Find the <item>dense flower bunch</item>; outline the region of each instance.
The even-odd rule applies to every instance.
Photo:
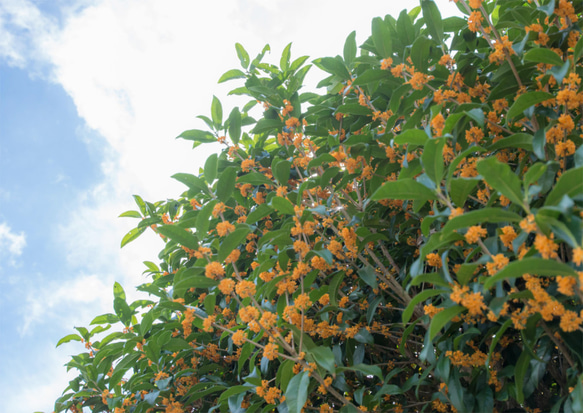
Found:
[[[208,158],[201,173],[173,175],[188,188],[178,199],[150,204],[135,196],[139,210],[121,214],[142,220],[121,242],[124,246],[150,227],[166,241],[157,263],[145,262],[152,281],[137,288],[156,298],[127,304],[120,284],[114,286],[114,313],[98,316],[93,331],[84,328],[60,341],[84,340],[89,351],[75,356],[67,366],[80,371],[54,409],[80,412],[86,405],[94,412],[280,412],[529,411],[579,411],[583,410],[583,120],[583,68],[582,3],[565,1],[455,1],[467,18],[442,18],[434,2],[423,0],[419,8],[372,20],[372,36],[357,50],[354,32],[347,38],[342,56],[320,58],[312,62],[329,75],[319,83],[325,93],[300,93],[307,56],[290,61],[290,45],[284,50],[279,67],[261,61],[268,46],[252,61],[242,45],[235,45],[243,68],[227,71],[219,81],[245,79],[232,93],[252,97],[250,102],[224,119],[221,101],[214,97],[210,117],[202,116],[210,131],[186,130],[180,137],[198,144],[219,141],[225,149]],[[120,321],[126,328],[91,343],[90,338]]]

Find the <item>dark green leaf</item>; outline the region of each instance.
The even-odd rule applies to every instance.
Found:
[[[573,197],[579,194],[583,193],[583,167],[577,167],[569,170],[562,174],[556,183],[555,186],[549,194],[545,202],[545,206],[558,205],[562,198],[565,196]]]
[[[415,200],[419,200],[423,201],[436,199],[436,195],[429,189],[420,183],[410,178],[400,180],[386,182],[369,198],[373,200],[392,199],[409,200],[407,199]]]
[[[301,413],[308,396],[308,389],[310,378],[307,371],[304,371],[293,377],[289,382],[285,393],[286,401],[289,413]]]
[[[338,113],[340,113],[352,115],[357,115],[372,116],[372,110],[366,106],[364,106],[354,103],[356,104],[344,104],[339,106],[337,110]]]
[[[226,168],[219,177],[216,189],[217,198],[223,202],[226,202],[229,198],[234,190],[237,176],[237,168],[232,166]]]
[[[414,296],[405,309],[402,314],[402,319],[403,323],[407,324],[409,322],[417,304],[421,303],[431,297],[441,294],[449,293],[449,290],[442,290],[430,289],[422,291]]]
[[[163,235],[167,237],[171,240],[181,245],[190,249],[197,250],[199,246],[196,237],[192,233],[185,229],[174,225],[170,224],[168,225],[162,225],[157,228],[158,232]]]
[[[293,215],[295,214],[293,205],[290,201],[285,198],[277,196],[274,196],[269,203],[269,206],[273,208],[279,212],[283,214]]]
[[[478,210],[467,212],[459,216],[454,217],[448,221],[441,231],[442,237],[456,230],[487,222],[518,222],[523,218],[516,213],[498,208],[484,208]]]
[[[430,0],[422,0],[421,5],[423,13],[423,17],[426,25],[432,37],[439,43],[443,43],[443,36],[444,32],[442,19],[439,10],[434,1]]]
[[[394,142],[399,145],[406,144],[418,145],[423,146],[429,140],[429,136],[427,135],[425,131],[418,129],[408,129],[394,138]]]
[[[429,139],[425,144],[421,159],[425,172],[434,183],[439,187],[441,183],[442,175],[443,177],[444,166],[443,153],[442,153],[445,142],[445,138],[438,138],[436,139]]]
[[[321,366],[328,371],[333,374],[335,374],[335,362],[334,355],[332,351],[329,347],[324,347],[320,346],[312,348],[309,352],[313,357],[317,364]]]
[[[430,329],[430,338],[432,341],[435,337],[447,323],[451,321],[451,319],[458,315],[466,309],[462,306],[457,305],[449,307],[442,311],[436,314],[433,318],[431,322]]]
[[[543,63],[558,66],[562,66],[564,62],[560,56],[556,53],[550,49],[541,47],[542,48],[534,48],[530,50],[524,55],[523,59],[526,61],[530,61],[538,63]]]
[[[491,157],[484,159],[477,164],[478,173],[483,176],[487,183],[496,190],[509,199],[514,203],[523,207],[523,198],[520,179],[512,172],[508,164],[499,162],[495,157]]]
[[[219,249],[218,258],[219,262],[223,262],[233,250],[242,244],[250,230],[250,229],[246,224],[241,224],[222,241]]]
[[[372,36],[375,48],[378,54],[382,58],[386,58],[391,57],[392,53],[392,46],[391,35],[389,29],[384,21],[379,17],[375,17],[372,21]]]
[[[234,107],[229,116],[229,127],[228,132],[231,139],[234,145],[238,145],[241,135],[241,114],[238,107]]]
[[[509,119],[515,118],[520,115],[526,110],[532,106],[552,98],[555,96],[547,92],[537,91],[528,92],[521,95],[517,98],[508,111],[507,115]]]

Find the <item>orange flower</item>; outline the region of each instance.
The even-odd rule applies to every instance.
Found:
[[[232,340],[235,345],[240,346],[245,342],[246,336],[244,330],[242,330],[240,329],[235,332],[232,337]]]
[[[227,235],[233,231],[235,230],[235,226],[229,222],[227,221],[223,221],[225,222],[221,222],[216,225],[216,228],[218,235],[222,237]]]
[[[471,226],[467,231],[465,235],[465,238],[468,243],[471,244],[478,242],[478,240],[486,236],[488,231],[480,226]]]
[[[235,285],[235,281],[229,278],[225,278],[220,281],[218,288],[223,294],[227,295],[232,294],[230,293],[234,291]]]
[[[220,214],[226,210],[226,207],[224,203],[220,202],[218,202],[213,208],[212,214],[215,218],[219,216]]]
[[[442,266],[442,261],[439,255],[435,253],[429,253],[431,254],[427,254],[426,258],[428,263],[428,265],[439,268],[443,267]]]
[[[243,280],[238,282],[235,288],[236,291],[238,295],[242,298],[246,298],[255,295],[256,290],[256,286],[255,285],[252,281]]]
[[[566,332],[572,332],[577,330],[580,326],[583,321],[583,319],[577,315],[574,311],[566,310],[561,317],[560,326],[561,329]]]
[[[471,127],[470,129],[466,131],[465,136],[466,140],[468,144],[475,143],[477,144],[483,139],[484,135],[483,131],[478,127]]]
[[[436,137],[442,136],[443,131],[445,122],[445,120],[442,114],[438,113],[431,121],[431,126],[433,129]]]
[[[215,279],[219,277],[223,277],[225,275],[225,271],[222,265],[218,262],[209,262],[205,267],[205,276],[208,278]]]
[[[272,343],[268,343],[263,351],[263,356],[270,360],[275,360],[278,356],[278,347],[276,344]]]
[[[389,69],[393,62],[393,59],[391,58],[386,58],[388,59],[383,59],[381,62],[381,69],[384,70]]]
[[[558,286],[558,291],[562,294],[568,296],[573,296],[575,293],[575,288],[577,284],[577,280],[575,277],[567,276],[557,276],[556,278]]]
[[[241,168],[243,172],[248,172],[253,168],[255,167],[255,161],[252,159],[244,159],[241,164]]]
[[[509,259],[502,254],[498,254],[493,256],[493,262],[490,262],[486,264],[487,270],[489,275],[495,275],[498,271],[502,269],[509,263]]]
[[[575,247],[577,248],[573,249],[572,261],[577,265],[582,265],[583,263],[583,248],[581,247]]]
[[[550,238],[545,236],[541,234],[537,234],[534,242],[534,246],[544,259],[553,259],[558,257],[556,252],[560,246],[554,242],[554,234],[551,233]]]

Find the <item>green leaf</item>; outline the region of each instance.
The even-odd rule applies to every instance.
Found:
[[[463,312],[465,309],[464,307],[459,305],[455,305],[444,310],[436,314],[433,318],[431,322],[430,329],[430,340],[433,340],[435,337],[447,323],[451,321],[451,319]]]
[[[219,249],[218,258],[218,262],[223,262],[234,249],[242,244],[248,234],[249,234],[250,230],[249,225],[241,224],[222,241]]]
[[[250,172],[237,178],[237,183],[249,183],[253,185],[273,185],[274,183],[263,174],[258,172]]]
[[[218,199],[223,202],[226,202],[229,198],[234,190],[237,176],[237,168],[232,166],[226,168],[219,177],[216,189],[216,194]]]
[[[283,214],[291,215],[295,215],[294,208],[293,204],[287,199],[279,196],[274,196],[269,203],[269,206],[273,208],[279,212]]]
[[[434,1],[430,0],[422,0],[421,5],[423,13],[423,17],[426,25],[432,37],[439,43],[443,43],[443,36],[444,32],[442,19],[439,10]]]
[[[119,217],[127,217],[138,218],[142,218],[142,215],[137,211],[129,210],[131,211],[127,211],[119,215]]]
[[[348,36],[345,42],[343,51],[343,55],[345,63],[349,65],[353,62],[356,57],[357,50],[356,39],[355,41],[356,31],[352,31]]]
[[[191,140],[196,142],[205,143],[209,143],[216,142],[217,138],[211,133],[207,131],[192,129],[194,130],[188,130],[181,133],[176,139],[181,138],[187,140]]]
[[[361,105],[356,103],[352,104],[346,104],[340,105],[337,109],[337,113],[341,113],[351,115],[357,115],[372,116],[372,110],[366,106]]]
[[[376,69],[368,69],[356,78],[353,83],[354,86],[359,85],[363,85],[368,83],[380,81],[385,79],[389,77],[390,72],[386,70]]]
[[[507,137],[503,138],[487,148],[488,151],[493,151],[504,148],[520,148],[528,150],[533,150],[533,136],[529,134],[523,133],[518,133]]]
[[[422,130],[418,129],[408,129],[394,138],[394,142],[399,145],[406,144],[418,145],[423,146],[430,139],[426,132]]]
[[[336,371],[354,371],[362,373],[367,376],[375,376],[382,380],[384,379],[382,371],[380,367],[376,365],[369,365],[360,363],[356,365],[345,367],[338,367]]]
[[[561,66],[565,63],[560,56],[549,48],[535,48],[531,49],[526,53],[524,54],[523,59],[526,61],[530,61],[538,63],[543,63],[557,66]]]
[[[537,91],[530,92],[526,93],[519,96],[508,110],[507,117],[510,119],[514,118],[520,115],[526,110],[532,106],[552,98],[555,96],[547,92]]]
[[[337,76],[342,79],[347,80],[351,78],[351,76],[342,60],[338,55],[338,58],[327,57],[315,59],[314,62],[318,67],[327,72]]]
[[[174,225],[170,224],[168,225],[162,225],[157,228],[158,232],[163,235],[167,237],[171,240],[181,245],[190,249],[197,250],[199,246],[196,237],[192,233],[185,229]]]
[[[90,323],[90,325],[101,324],[116,323],[120,320],[119,319],[116,315],[108,313],[109,314],[105,314],[95,317]]]
[[[56,347],[58,347],[62,344],[67,343],[71,341],[82,341],[82,337],[77,334],[70,334],[60,339],[57,344]]]
[[[378,55],[382,58],[389,58],[392,54],[392,44],[391,35],[386,23],[379,17],[375,17],[372,21],[372,36],[374,45]]]
[[[442,237],[458,229],[465,228],[487,222],[518,222],[523,218],[516,213],[498,208],[484,208],[478,210],[467,212],[459,216],[457,216],[449,220],[441,230]]]
[[[574,168],[567,171],[560,176],[554,187],[547,197],[545,202],[545,206],[558,205],[563,197],[565,196],[573,197],[579,194],[583,193],[583,167],[577,167],[579,168]]]
[[[489,289],[498,281],[521,277],[522,275],[526,274],[546,276],[570,276],[577,277],[577,273],[568,265],[561,262],[539,258],[532,257],[530,258],[525,258],[519,261],[515,261],[510,263],[496,274],[486,279],[484,283],[484,288]]]
[[[512,172],[508,164],[499,162],[495,157],[489,157],[478,162],[477,167],[478,173],[483,176],[487,183],[496,190],[516,204],[524,208],[523,203],[520,179]]]
[[[124,300],[126,299],[126,295],[124,290],[122,286],[118,282],[114,282],[113,291],[115,299],[116,298],[120,298]]]
[[[426,300],[431,297],[444,293],[449,293],[449,290],[444,290],[428,289],[430,290],[425,290],[415,295],[405,309],[402,314],[402,320],[404,324],[407,324],[410,320],[417,305],[418,304]]]
[[[429,139],[425,144],[421,158],[422,163],[426,173],[429,177],[438,187],[440,186],[444,170],[443,149],[445,142],[445,138],[439,138],[437,139]]]
[[[208,231],[210,223],[209,219],[211,216],[213,209],[217,202],[216,200],[212,200],[205,204],[199,212],[196,218],[196,232],[197,236],[201,238],[201,239],[205,237]]]
[[[241,114],[238,107],[234,107],[229,116],[229,127],[228,132],[231,139],[234,145],[238,145],[241,135]]]
[[[192,190],[196,192],[201,192],[210,193],[207,185],[204,181],[197,177],[191,174],[183,173],[177,173],[171,176],[171,177],[176,180],[188,186]]]
[[[232,69],[226,72],[219,78],[218,83],[222,83],[230,80],[240,78],[244,78],[246,77],[245,73],[238,69]]]
[[[514,371],[515,378],[516,400],[520,404],[524,403],[524,388],[523,390],[524,383],[524,379],[532,357],[528,351],[522,351],[516,364]]]
[[[453,178],[450,183],[451,188],[449,194],[454,204],[462,208],[468,196],[472,192],[476,186],[481,180],[477,178]]]
[[[210,184],[215,180],[217,175],[218,155],[215,153],[209,156],[206,161],[204,167],[204,173],[207,183]]]
[[[245,69],[247,69],[249,65],[250,61],[249,55],[245,49],[240,43],[236,43],[235,46],[237,54],[238,57],[241,63],[241,66]]]
[[[257,205],[248,215],[246,221],[247,224],[253,224],[265,217],[269,215],[273,212],[273,208],[268,205],[264,203],[264,204]]]
[[[113,305],[115,313],[118,316],[120,320],[126,327],[130,325],[132,316],[134,312],[130,308],[125,300],[119,297],[115,297]]]
[[[289,413],[301,413],[308,396],[308,389],[310,378],[307,371],[304,371],[293,377],[289,382],[285,393],[286,401]]]
[[[407,199],[424,201],[436,199],[436,195],[428,188],[422,184],[410,178],[401,179],[401,180],[385,182],[381,187],[377,189],[370,198],[373,200],[392,199],[409,200]]]
[[[275,167],[272,162],[272,172],[274,177],[279,181],[280,185],[287,186],[288,181],[290,176],[291,163],[287,160],[281,160],[275,164]]]
[[[148,227],[144,227],[142,228],[135,228],[129,231],[123,238],[121,242],[121,248],[122,248],[127,244],[139,237],[147,228]]]
[[[279,129],[283,127],[282,121],[278,119],[268,119],[264,118],[259,120],[251,132],[255,134],[260,134],[271,131],[274,129]]]
[[[222,105],[220,101],[217,97],[213,95],[213,98],[211,106],[211,114],[212,120],[215,126],[215,128],[219,129],[221,127],[222,123],[222,115],[223,117]]]
[[[208,278],[205,276],[200,275],[204,270],[204,268],[189,268],[184,270],[180,270],[175,274],[173,290],[174,295],[178,297],[184,297],[186,291],[192,288],[199,288],[204,289],[213,287],[218,285],[219,281]]]
[[[280,67],[283,71],[287,71],[289,69],[290,59],[290,51],[292,44],[293,43],[289,43],[284,49],[282,53],[282,55],[280,59]]]
[[[377,280],[377,275],[374,269],[374,268],[371,267],[367,265],[362,268],[359,269],[358,274],[359,278],[361,278],[367,284],[373,288],[377,288],[378,285]]]
[[[319,365],[334,375],[336,370],[335,364],[335,360],[334,355],[332,351],[329,347],[325,347],[319,346],[320,347],[315,347],[309,350],[309,354],[311,354],[318,365]]]
[[[575,46],[573,55],[574,59],[574,63],[576,64],[583,54],[583,37],[580,37],[576,45]]]

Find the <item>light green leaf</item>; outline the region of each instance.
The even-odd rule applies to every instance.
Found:
[[[293,43],[289,43],[284,49],[282,53],[282,55],[280,59],[280,67],[283,71],[287,71],[289,69],[290,59],[290,52],[292,44]]]
[[[493,276],[487,278],[484,284],[484,289],[490,289],[496,282],[513,278],[518,278],[525,274],[548,276],[570,276],[577,277],[577,273],[568,265],[557,261],[532,257],[509,263],[509,264]]]
[[[273,208],[268,205],[264,203],[265,204],[260,204],[255,207],[248,215],[246,221],[247,224],[253,224],[260,220],[261,219],[269,215],[273,212]]]
[[[187,140],[191,140],[196,142],[205,143],[209,143],[216,142],[217,138],[211,133],[207,131],[192,129],[194,130],[188,130],[181,133],[176,139],[181,138]]]
[[[123,212],[123,213],[118,216],[120,217],[127,217],[138,218],[142,218],[142,215],[137,211],[130,210],[130,211]]]
[[[280,185],[287,186],[290,174],[291,164],[288,160],[281,160],[275,164],[275,167],[272,162],[272,172],[274,177],[279,181]]]
[[[451,188],[449,194],[451,198],[455,205],[459,207],[463,207],[468,196],[472,192],[476,186],[481,180],[477,178],[453,178],[450,183]]]
[[[524,403],[524,379],[532,357],[528,351],[522,351],[516,364],[514,371],[515,379],[516,397],[516,401],[521,404]]]
[[[62,344],[67,343],[71,341],[82,341],[82,337],[77,334],[70,334],[60,339],[57,344],[56,347],[58,347]]]
[[[250,172],[237,178],[237,183],[249,183],[253,185],[273,185],[274,183],[263,174],[258,172]]]
[[[221,127],[222,123],[222,115],[223,117],[222,105],[219,99],[215,96],[213,96],[213,98],[211,106],[211,114],[212,120],[214,124],[217,129]]]
[[[236,43],[235,46],[237,54],[243,68],[246,69],[248,68],[250,61],[249,55],[242,45],[240,43]]]
[[[118,282],[114,282],[113,291],[115,299],[116,298],[120,298],[124,300],[126,299],[126,295],[124,290],[122,286]]]
[[[346,104],[340,105],[337,109],[337,113],[339,113],[351,115],[355,115],[372,116],[372,110],[366,106],[361,105],[356,103],[352,104]]]
[[[493,151],[504,148],[520,148],[528,150],[532,150],[533,146],[533,135],[528,134],[524,133],[518,133],[501,139],[492,145],[487,148],[488,151]]]
[[[236,69],[232,69],[226,72],[219,78],[218,83],[222,83],[227,81],[230,80],[240,78],[244,78],[246,77],[245,73],[240,70]]]
[[[121,242],[121,247],[122,249],[125,245],[139,237],[147,228],[148,227],[144,227],[142,228],[135,228],[129,231],[123,238]]]

